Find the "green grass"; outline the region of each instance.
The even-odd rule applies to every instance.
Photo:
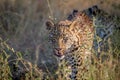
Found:
[[[20,52],[15,52],[14,49],[10,48],[6,43],[5,41],[1,40],[0,41],[0,54],[1,52],[0,57],[0,79],[3,80],[12,80],[15,74],[19,73],[19,75],[16,76],[20,78],[20,80],[30,80],[28,79],[37,80],[41,80],[43,77],[44,76],[46,80],[56,79],[57,80],[64,80],[67,78],[63,75],[67,74],[65,73],[66,65],[67,63],[63,61],[59,67],[57,72],[54,74],[46,73],[41,71],[37,66],[38,65],[33,65],[32,63],[25,60],[22,56]],[[94,54],[92,58],[93,59],[93,63],[91,64],[88,73],[87,71],[87,75],[90,75],[86,78],[89,80],[119,80],[120,76],[120,61],[119,63],[120,57],[120,49],[118,48],[119,44],[118,44],[119,40],[116,41],[114,40],[115,42],[111,45],[115,46],[115,44],[117,44],[118,45],[116,47],[110,49],[113,49],[109,51],[108,50],[107,54],[103,52],[100,56],[99,60]],[[104,61],[102,61],[104,56],[108,56],[107,57]],[[20,73],[18,72],[20,71],[17,71],[20,67],[21,69]],[[116,33],[116,37],[118,34],[120,33]],[[15,66],[16,66],[15,70],[13,70]],[[14,58],[13,59],[13,54],[14,54]],[[113,37],[111,38],[114,39]],[[12,56],[12,59],[9,58],[11,58]],[[23,69],[25,70],[22,70]],[[49,70],[48,71],[49,73]],[[13,74],[14,72],[14,75]]]
[[[24,59],[23,58],[20,52],[18,52],[14,51],[14,49],[9,47],[9,45],[7,45],[5,41],[3,41],[0,37],[0,80],[15,80],[13,79],[17,78],[21,80],[28,80],[30,79],[35,80],[39,79],[40,80],[43,74],[41,70],[36,66],[38,65],[34,65],[30,62]]]

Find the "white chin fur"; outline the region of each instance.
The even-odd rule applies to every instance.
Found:
[[[60,57],[60,60],[64,59],[65,56],[64,55]]]

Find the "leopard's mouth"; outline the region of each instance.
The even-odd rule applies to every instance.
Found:
[[[59,57],[63,56],[63,52],[59,50],[55,49],[54,52],[54,54],[58,57]]]
[[[64,54],[65,54],[64,50],[59,48],[55,48],[54,51],[54,55],[58,57],[59,59],[63,59],[64,58]]]
[[[54,55],[55,53],[55,57],[56,55],[58,59],[59,57],[60,60],[64,59],[65,56],[63,55],[59,52],[55,52]]]
[[[56,52],[54,54],[58,57],[64,56],[58,51],[54,51]]]

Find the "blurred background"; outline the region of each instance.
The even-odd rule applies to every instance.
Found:
[[[120,16],[120,0],[0,0],[0,37],[1,37],[13,48],[17,51],[18,51],[22,52],[23,57],[27,60],[33,63],[33,64],[37,64],[38,66],[44,70],[46,70],[44,65],[45,63],[47,67],[48,66],[49,71],[53,71],[51,70],[54,69],[59,65],[57,64],[56,63],[56,59],[53,55],[52,51],[51,46],[48,41],[48,32],[46,29],[45,22],[49,19],[54,19],[56,23],[57,22],[60,20],[62,20],[66,19],[68,15],[72,12],[73,9],[77,9],[80,11],[88,8],[94,5],[98,5],[98,7],[102,9],[112,15],[115,15]]]

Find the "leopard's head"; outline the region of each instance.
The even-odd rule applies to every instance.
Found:
[[[71,21],[67,20],[58,22],[59,23],[55,23],[51,21],[47,21],[46,24],[47,28],[46,28],[49,32],[49,38],[53,46],[53,50],[56,56],[61,57],[62,57],[68,53],[70,53],[78,49],[79,46],[82,45],[82,44],[86,38],[84,38],[88,36],[86,34],[85,36],[86,29],[89,32],[91,32],[92,29],[91,28],[92,24],[91,26],[92,23],[90,19],[86,16],[84,14],[84,18],[83,15],[80,14],[79,17],[76,17],[75,20]]]

